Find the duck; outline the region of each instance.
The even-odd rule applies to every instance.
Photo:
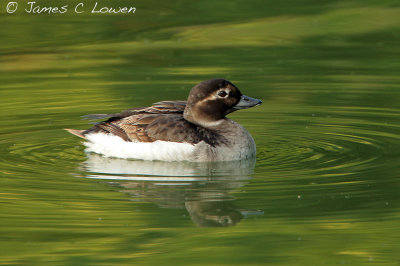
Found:
[[[245,128],[238,123],[225,116],[235,111],[260,105],[262,101],[242,94],[238,88],[228,80],[220,78],[216,78],[201,82],[192,88],[186,101],[179,100],[173,101],[160,101],[148,107],[133,108],[114,114],[94,114],[84,116],[90,119],[104,119],[87,130],[65,129],[70,133],[84,139],[85,151],[89,153],[93,152],[108,157],[128,159],[172,161],[187,161],[198,162],[221,161],[234,161],[255,157],[256,147],[253,137]]]

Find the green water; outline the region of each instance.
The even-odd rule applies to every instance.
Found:
[[[399,155],[400,147],[400,4],[395,1],[251,1],[206,1],[102,1],[101,5],[136,6],[136,14],[112,15],[71,12],[78,1],[37,1],[41,5],[70,5],[69,13],[48,15],[23,13],[23,1],[15,14],[6,14],[7,1],[0,1],[0,263],[6,265],[335,265],[398,265],[400,261]],[[149,162],[108,159],[85,153],[79,139],[62,130],[66,128],[86,129],[91,125],[79,116],[92,113],[112,113],[135,106],[145,106],[161,100],[185,99],[190,88],[198,82],[215,77],[224,77],[236,84],[244,94],[264,100],[263,105],[228,116],[248,128],[257,145],[257,161],[205,164]],[[88,8],[94,1],[83,1]]]

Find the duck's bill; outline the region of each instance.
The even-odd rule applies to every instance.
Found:
[[[256,106],[261,104],[262,102],[261,100],[249,97],[245,95],[242,95],[240,100],[233,108],[238,110],[239,109],[244,109]]]

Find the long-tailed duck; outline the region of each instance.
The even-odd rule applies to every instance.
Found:
[[[237,110],[260,105],[263,101],[243,95],[235,85],[225,79],[211,79],[200,83],[192,88],[186,101],[164,101],[158,102],[149,107],[137,108],[132,108],[117,114],[107,115],[88,115],[87,118],[100,119],[108,118],[108,120],[101,122],[86,130],[66,129],[71,133],[87,140],[84,144],[87,152],[94,152],[110,157],[150,160],[177,161],[221,161],[240,160],[254,156],[256,151],[255,141],[246,129],[237,123],[227,118],[226,115]]]

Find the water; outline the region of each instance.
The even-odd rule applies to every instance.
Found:
[[[252,7],[243,1],[198,2],[180,1],[169,4],[148,1],[137,5],[137,13],[133,15],[94,15],[88,14],[30,15],[20,12],[5,14],[4,3],[0,3],[0,94],[2,101],[0,108],[0,183],[0,262],[6,264],[95,265],[159,264],[270,265],[399,264],[399,213],[400,81],[399,77],[400,5],[391,1],[341,1],[318,3],[287,1],[276,3],[255,2]],[[215,164],[147,162],[111,159],[85,154],[79,139],[65,132],[63,128],[85,129],[91,126],[79,116],[91,113],[110,113],[167,99],[185,99],[191,86],[203,80],[222,76],[232,81],[247,95],[264,100],[263,105],[229,115],[252,133],[257,145],[257,161]],[[51,5],[56,1],[43,1],[42,5]],[[132,3],[115,1],[123,6]]]

